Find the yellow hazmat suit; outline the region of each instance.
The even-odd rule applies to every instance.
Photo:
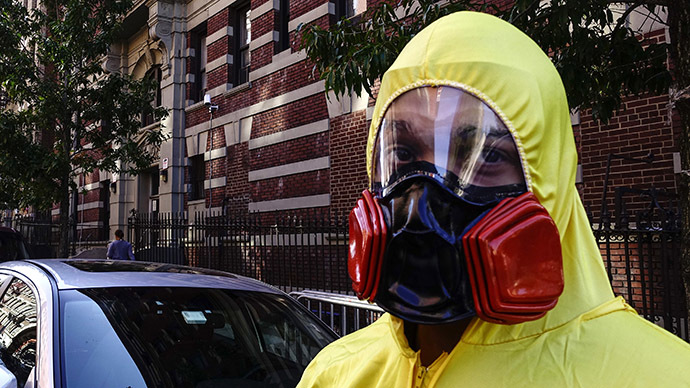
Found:
[[[322,350],[305,371],[299,387],[531,387],[690,387],[690,345],[643,319],[621,298],[614,297],[595,241],[574,184],[577,159],[566,96],[559,76],[549,59],[533,41],[511,25],[491,15],[471,12],[461,12],[441,18],[414,37],[384,76],[371,123],[368,147],[368,168],[371,175],[372,146],[384,111],[396,97],[408,90],[425,85],[449,85],[463,89],[479,97],[497,112],[512,133],[518,146],[528,186],[553,218],[560,232],[564,264],[565,288],[556,307],[539,320],[513,325],[492,324],[475,318],[450,354],[443,353],[431,366],[421,367],[418,354],[408,346],[401,320],[387,314],[368,327],[342,338]]]

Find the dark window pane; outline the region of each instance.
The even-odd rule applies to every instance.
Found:
[[[189,158],[191,163],[189,167],[190,180],[191,188],[190,196],[190,200],[194,200],[201,199],[205,197],[204,183],[205,177],[205,163],[204,159],[203,154],[195,156]]]
[[[191,86],[189,98],[196,102],[202,101],[207,89],[206,81],[207,79],[205,70],[207,59],[207,53],[206,38],[207,34],[205,22],[192,31],[190,34],[190,43],[195,52],[191,65],[190,73],[194,75],[194,81]]]
[[[250,10],[248,3],[247,5],[238,8],[236,12],[237,18],[236,23],[239,31],[234,52],[235,59],[235,63],[239,64],[236,71],[236,82],[238,86],[249,81],[248,80],[250,65],[250,57],[249,44],[251,40],[251,31]]]
[[[154,66],[146,73],[145,77],[156,82],[156,88],[154,97],[150,104],[154,107],[158,107],[161,106],[161,101],[162,101],[160,85],[162,79],[160,66]],[[154,115],[151,113],[142,113],[141,123],[142,127],[150,125],[154,123],[155,119]]]
[[[280,9],[278,14],[279,18],[279,40],[276,46],[276,53],[284,51],[290,47],[289,28],[289,18],[290,20],[289,11],[289,0],[280,0]]]

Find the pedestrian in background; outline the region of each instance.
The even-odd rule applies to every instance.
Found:
[[[123,239],[124,235],[123,231],[119,229],[115,231],[115,240],[110,243],[108,247],[107,254],[107,258],[117,260],[135,260],[131,244]]]

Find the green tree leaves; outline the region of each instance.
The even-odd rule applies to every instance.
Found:
[[[76,190],[75,178],[79,174],[92,172],[96,169],[113,172],[136,172],[151,165],[158,149],[165,137],[159,128],[141,132],[141,114],[150,114],[158,121],[167,115],[167,109],[151,105],[157,83],[148,79],[136,80],[124,74],[106,72],[101,64],[120,31],[120,22],[133,4],[131,0],[90,1],[86,0],[43,0],[43,8],[27,11],[19,1],[0,0],[0,90],[7,96],[8,106],[0,108],[0,155],[0,201],[10,207],[31,205],[38,209],[49,209],[55,202],[60,204],[62,254],[66,255],[70,190]]]
[[[76,174],[97,169],[115,172],[148,168],[155,156],[155,151],[165,138],[160,130],[141,133],[141,113],[152,114],[159,120],[167,114],[165,109],[150,106],[157,84],[149,79],[136,80],[126,75],[105,72],[101,63],[119,32],[119,22],[133,4],[130,0],[95,2],[83,0],[53,0],[44,2],[46,8],[29,11],[18,1],[0,0],[0,87],[9,99],[9,105],[2,112],[0,127],[2,131],[0,166],[0,198],[10,206],[31,205],[44,209],[65,200],[68,188],[59,182],[66,182],[73,188]]]
[[[352,90],[358,94],[362,88],[371,95],[373,85],[389,67],[405,45],[418,31],[444,15],[461,10],[472,10],[492,13],[512,23],[532,37],[552,59],[564,82],[571,107],[592,108],[594,116],[606,121],[620,105],[622,96],[648,91],[656,93],[667,91],[671,80],[666,65],[666,45],[640,40],[638,34],[621,22],[617,22],[608,0],[591,0],[577,1],[555,0],[544,2],[533,0],[517,0],[508,6],[493,1],[455,0],[440,6],[438,2],[427,0],[418,1],[401,0],[397,2],[385,1],[370,9],[358,19],[351,20],[343,19],[328,28],[316,25],[303,26],[302,46],[314,64],[314,73],[324,80],[326,88],[340,94]],[[628,10],[645,7],[655,10],[643,2],[635,2]]]

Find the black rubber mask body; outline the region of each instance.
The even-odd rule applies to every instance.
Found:
[[[451,322],[475,315],[473,299],[466,262],[463,256],[460,238],[465,228],[487,210],[493,207],[495,203],[479,206],[471,204],[459,198],[435,180],[419,176],[409,178],[399,184],[379,202],[390,223],[390,239],[383,258],[380,281],[375,300],[378,305],[390,313],[407,321],[425,324],[437,324]]]

